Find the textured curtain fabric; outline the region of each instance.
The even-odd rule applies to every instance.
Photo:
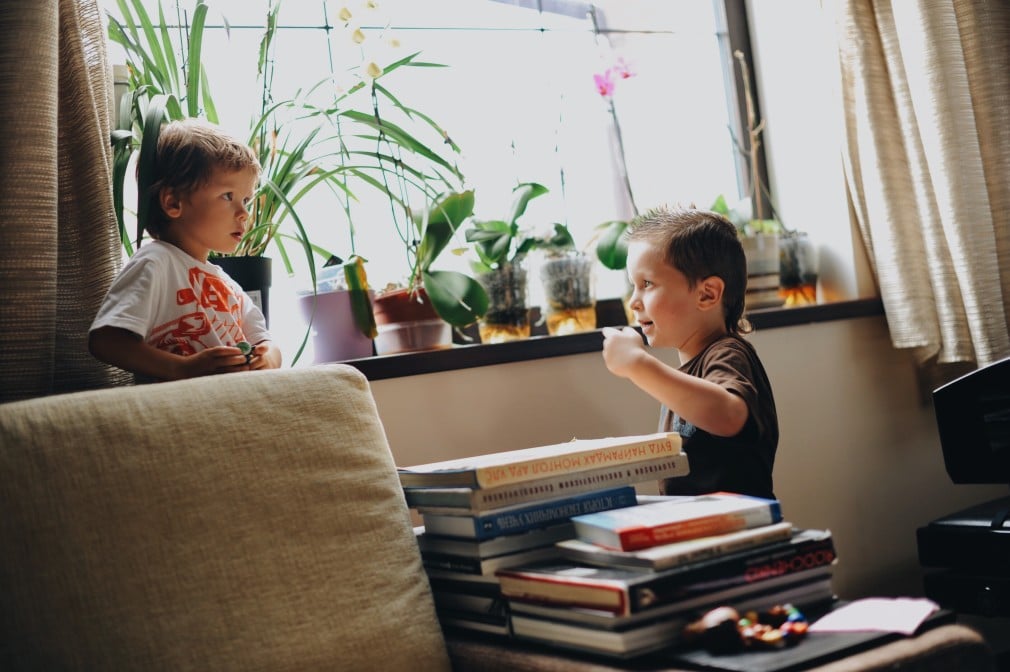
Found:
[[[919,361],[934,372],[954,363],[982,366],[1010,355],[1010,75],[1010,1],[991,0],[842,0],[838,5],[841,75],[847,146],[843,153],[850,204],[878,281],[894,346],[913,349]]]
[[[121,253],[111,195],[110,90],[103,23],[95,0],[41,0],[37,2],[0,2],[0,123],[5,131],[0,136],[0,318],[0,402],[127,382],[127,376],[101,364],[86,351],[87,329],[120,263]]]

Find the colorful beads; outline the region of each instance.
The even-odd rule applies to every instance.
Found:
[[[730,607],[719,607],[706,613],[699,619],[685,626],[683,634],[685,642],[699,644],[714,654],[760,649],[776,649],[794,645],[806,635],[809,625],[802,613],[791,604],[776,605],[763,612],[749,611],[742,615]]]

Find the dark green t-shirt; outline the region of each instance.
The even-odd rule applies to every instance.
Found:
[[[713,342],[698,355],[680,367],[680,371],[710,381],[741,397],[748,407],[748,418],[741,432],[731,437],[714,436],[681,419],[664,406],[661,410],[660,431],[677,431],[682,438],[684,451],[688,454],[690,475],[666,479],[660,483],[660,491],[669,495],[691,495],[719,491],[727,491],[774,499],[772,472],[779,435],[776,410],[770,382],[753,346],[747,341],[735,335],[726,335]]]

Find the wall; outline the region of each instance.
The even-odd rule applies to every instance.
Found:
[[[764,330],[751,335],[773,383],[780,417],[781,438],[775,471],[776,491],[787,519],[799,526],[829,528],[834,532],[839,559],[834,586],[841,597],[854,598],[867,595],[922,594],[916,553],[915,528],[934,518],[1007,493],[1005,486],[952,485],[944,471],[931,408],[920,401],[914,369],[907,355],[891,347],[883,316]],[[407,465],[583,438],[655,431],[659,406],[627,381],[609,375],[598,352],[378,381],[371,384],[397,464]]]

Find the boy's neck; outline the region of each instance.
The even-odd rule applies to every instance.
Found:
[[[203,263],[209,263],[209,252],[202,257],[197,256],[178,243],[168,238],[163,237],[158,239],[161,242],[167,245],[174,247],[192,258]]]
[[[696,357],[706,349],[712,343],[728,334],[724,324],[721,323],[717,325],[711,325],[707,327],[701,327],[685,344],[683,348],[678,348],[678,352],[681,365],[685,364]]]

